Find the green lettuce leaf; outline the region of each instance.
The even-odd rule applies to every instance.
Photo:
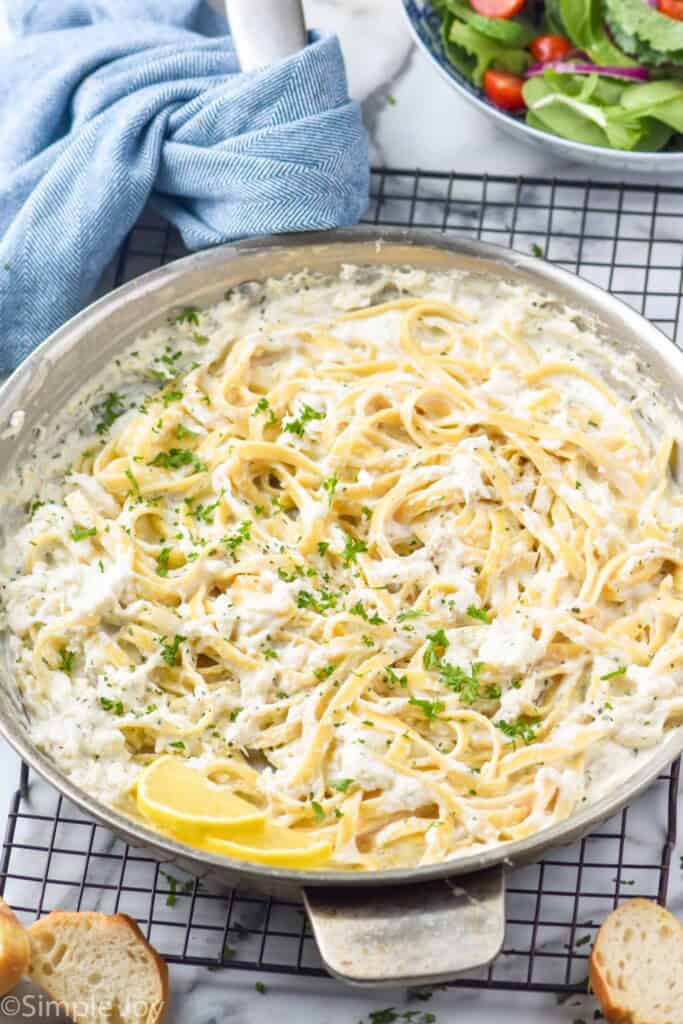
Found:
[[[521,74],[531,62],[531,55],[523,49],[511,48],[488,37],[460,21],[453,19],[449,29],[447,38],[449,59],[466,74],[476,85],[481,86],[485,72],[494,65],[515,74]]]
[[[605,28],[605,14],[602,0],[559,0],[559,7],[561,18],[567,34],[574,45],[588,53],[591,58],[596,64],[616,66],[627,66],[635,63],[613,44]],[[645,0],[635,0],[640,4],[645,6]],[[623,0],[615,0],[617,4]]]
[[[604,0],[604,15],[613,37],[623,49],[643,63],[657,65],[667,63],[683,65],[683,22],[674,19],[649,6],[644,0]]]

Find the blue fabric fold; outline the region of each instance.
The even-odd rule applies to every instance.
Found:
[[[336,38],[312,33],[305,51],[259,72],[241,73],[226,31],[226,23],[201,0],[11,0],[10,19],[16,38],[0,54],[0,373],[11,371],[41,340],[87,303],[105,267],[149,200],[179,229],[188,248],[194,249],[257,234],[332,227],[356,223],[367,205],[369,177],[366,136],[357,104],[349,100],[342,55]]]

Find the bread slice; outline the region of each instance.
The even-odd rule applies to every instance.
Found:
[[[30,926],[28,932],[31,949],[29,976],[61,1005],[77,1024],[156,1024],[163,1019],[168,1000],[168,971],[165,963],[148,943],[135,922],[124,914],[107,915],[102,913],[55,911]]]
[[[589,963],[590,983],[609,1024],[680,1024],[683,1020],[683,924],[652,900],[636,898],[622,904],[608,916],[598,932]]]
[[[27,933],[5,901],[0,898],[0,996],[5,994],[11,990],[27,972],[30,958],[30,945]]]

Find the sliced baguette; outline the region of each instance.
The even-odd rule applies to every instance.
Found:
[[[653,901],[637,898],[622,904],[608,916],[598,932],[589,963],[590,982],[606,1019],[611,1024],[681,1024],[683,1020],[683,927],[677,919]]]
[[[27,933],[5,901],[0,898],[0,996],[5,994],[11,990],[27,972],[30,959],[30,945]]]
[[[111,1020],[121,1024],[159,1024],[165,1014],[168,998],[168,974],[166,964],[149,944],[134,921],[124,914],[109,915],[93,912],[54,911],[28,928],[31,951],[29,976],[61,1005],[77,1024],[108,1024]]]

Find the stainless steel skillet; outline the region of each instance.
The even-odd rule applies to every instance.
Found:
[[[437,982],[492,959],[501,947],[504,929],[504,869],[539,858],[548,847],[577,840],[634,798],[683,749],[683,730],[672,733],[640,769],[608,795],[567,820],[534,836],[445,863],[419,868],[355,874],[323,870],[307,872],[270,868],[220,858],[161,836],[106,807],[77,787],[32,743],[10,666],[0,665],[0,731],[26,762],[73,802],[131,844],[148,847],[157,858],[173,862],[209,882],[241,886],[285,897],[303,897],[325,964],[335,975],[360,986]],[[333,272],[346,263],[405,265],[429,269],[456,269],[522,283],[552,296],[598,322],[600,332],[619,347],[638,356],[646,375],[661,385],[661,396],[677,409],[683,399],[683,354],[659,331],[628,307],[595,287],[547,263],[489,245],[417,230],[361,228],[264,240],[220,247],[173,263],[125,285],[87,308],[48,339],[12,376],[0,393],[0,482],[7,484],[12,467],[23,463],[32,449],[35,428],[52,422],[75,392],[115,359],[138,334],[164,322],[171,309],[190,304],[211,305],[229,288],[246,281],[259,280],[303,268]],[[3,515],[10,515],[11,491],[5,490]]]

